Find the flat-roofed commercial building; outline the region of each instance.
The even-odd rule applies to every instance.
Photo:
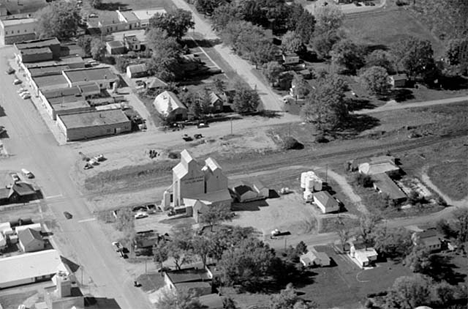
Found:
[[[15,48],[15,53],[18,57],[23,50],[42,48],[49,48],[52,53],[52,58],[55,59],[59,59],[61,55],[61,48],[60,41],[56,38],[48,38],[50,39],[45,39],[26,41],[14,44]]]
[[[8,45],[28,40],[32,40],[36,38],[37,19],[31,18],[13,18],[3,19],[3,16],[0,22],[0,45]]]
[[[0,289],[22,285],[50,279],[59,270],[67,272],[68,271],[62,261],[60,254],[55,250],[46,250],[37,252],[18,255],[0,259]]]
[[[118,83],[119,78],[110,68],[106,67],[96,67],[98,68],[75,69],[63,71],[63,75],[68,81],[70,87],[83,85],[92,82],[96,83],[101,89],[111,89],[114,85],[114,83]]]
[[[118,134],[131,131],[131,122],[125,114],[120,110],[105,110],[101,111],[92,111],[81,113],[65,115],[57,115],[57,124],[68,141],[74,141],[109,135]]]

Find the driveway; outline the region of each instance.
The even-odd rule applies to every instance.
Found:
[[[230,47],[219,44],[214,47],[214,48],[219,54],[232,68],[235,72],[249,84],[252,88],[256,88],[260,96],[263,105],[262,110],[268,110],[281,111],[283,108],[281,97],[272,91],[269,86],[264,84],[263,81],[256,77],[252,71],[254,68],[247,61],[232,53]],[[195,24],[195,28],[194,31],[204,36],[205,39],[210,40],[218,40],[219,38],[212,29],[210,24],[204,20],[183,0],[172,0],[173,3],[179,8],[193,12],[192,13]]]

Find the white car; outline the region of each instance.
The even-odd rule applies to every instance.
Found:
[[[28,178],[34,178],[34,174],[28,170],[23,168],[24,169],[21,169],[22,174],[26,176]]]
[[[30,94],[26,92],[27,93],[23,93],[21,96],[22,99],[27,100],[25,99],[30,99],[31,97],[31,95]]]
[[[15,79],[13,82],[14,85],[17,85],[22,83],[22,81],[18,79]]]
[[[145,212],[140,212],[135,215],[135,219],[139,219],[148,217],[148,214]]]

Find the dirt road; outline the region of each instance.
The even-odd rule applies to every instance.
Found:
[[[20,87],[12,86],[14,75],[2,77],[2,86],[1,105],[6,115],[0,115],[0,125],[5,126],[8,132],[8,137],[1,139],[9,152],[9,157],[0,159],[0,170],[19,170],[24,167],[30,170],[34,173],[43,193],[46,206],[56,219],[55,225],[51,226],[54,241],[60,245],[58,249],[65,257],[70,258],[84,269],[83,275],[78,271],[77,277],[79,282],[83,278],[83,293],[91,293],[96,297],[115,298],[121,308],[131,309],[138,308],[146,309],[152,308],[147,297],[142,291],[133,287],[133,280],[121,265],[123,263],[92,216],[92,211],[90,210],[69,176],[70,168],[76,160],[76,152],[68,147],[59,147],[55,139],[46,126],[30,100],[22,100],[15,91]],[[13,57],[13,47],[5,47],[0,49],[0,72],[4,72],[7,68],[7,58]],[[69,211],[74,216],[72,220],[66,220],[62,211]]]
[[[242,78],[253,88],[256,88],[260,96],[263,105],[262,109],[269,110],[281,111],[283,106],[280,96],[273,92],[269,86],[264,84],[263,82],[252,73],[253,67],[247,61],[232,53],[230,48],[224,45],[218,44],[214,48],[219,54],[233,69]],[[197,12],[193,11],[191,7],[183,0],[171,0],[179,8],[191,11],[195,23],[195,27],[194,31],[200,34],[205,38],[209,40],[215,40],[220,39],[212,29],[211,25],[200,17]]]

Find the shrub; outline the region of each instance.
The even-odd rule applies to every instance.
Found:
[[[440,206],[444,206],[444,207],[448,206],[447,201],[446,203],[445,199],[440,196],[439,196],[436,201],[437,201],[437,202]]]
[[[288,137],[283,140],[283,144],[282,146],[284,150],[298,149],[302,149],[304,148],[303,144],[302,144],[292,137]]]
[[[354,182],[357,184],[363,187],[372,187],[373,183],[373,182],[370,176],[359,173],[358,173],[355,175]]]
[[[318,143],[327,143],[328,141],[328,140],[325,136],[324,134],[318,134],[315,138],[315,142]]]
[[[180,157],[180,153],[174,152],[170,152],[168,155],[169,158],[172,159],[179,159]]]

